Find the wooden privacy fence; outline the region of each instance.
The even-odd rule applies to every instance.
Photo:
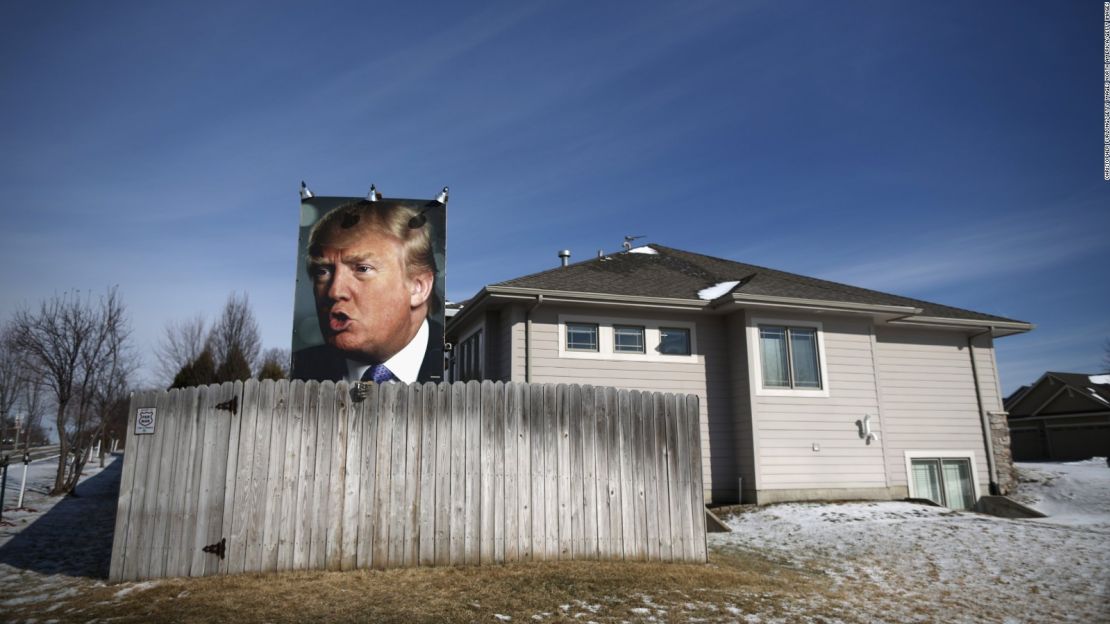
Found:
[[[698,397],[587,386],[485,382],[369,385],[366,400],[353,402],[345,382],[251,381],[133,394],[110,570],[112,581],[307,569],[335,570],[477,564],[531,560],[580,559],[706,561]],[[136,434],[136,426],[148,428],[153,407],[153,434]]]

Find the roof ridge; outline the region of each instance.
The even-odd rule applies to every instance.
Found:
[[[569,263],[565,266],[561,265],[540,271],[524,275],[514,277],[490,284],[490,286],[499,286],[504,284],[555,272],[568,269],[572,267],[582,266],[592,262],[596,262],[602,259],[602,257],[591,257],[577,262]],[[604,254],[607,256],[610,254]]]

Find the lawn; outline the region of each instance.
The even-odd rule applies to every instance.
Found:
[[[12,622],[169,621],[304,622],[451,622],[657,621],[664,622],[979,622],[1110,621],[1110,471],[1103,460],[1069,464],[1030,464],[1020,466],[1023,482],[1015,497],[1053,514],[1044,520],[1009,520],[906,503],[787,504],[748,509],[727,519],[734,532],[709,535],[710,560],[707,565],[600,562],[539,563],[483,567],[328,573],[322,572],[179,579],[109,585],[103,579],[103,533],[112,512],[111,470],[87,476],[82,497],[56,503],[50,513],[4,514],[18,524],[0,528],[0,619]]]

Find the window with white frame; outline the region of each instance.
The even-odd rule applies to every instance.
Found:
[[[830,397],[830,387],[824,341],[823,322],[798,319],[762,317],[751,316],[747,321],[747,345],[751,387],[758,396],[789,396]]]
[[[973,509],[978,499],[978,478],[975,455],[972,451],[904,451],[910,498],[927,499],[950,509],[965,510]]]
[[[913,484],[917,497],[931,500],[944,507],[963,510],[971,509],[974,504],[970,465],[967,459],[922,458],[911,460]]]
[[[645,318],[560,314],[558,327],[559,337],[558,349],[560,358],[594,359],[624,361],[687,362],[697,362],[696,346],[696,323],[680,321],[658,321]]]
[[[759,347],[762,369],[762,382],[764,388],[779,388],[822,389],[820,358],[816,328],[768,325],[759,325]]]

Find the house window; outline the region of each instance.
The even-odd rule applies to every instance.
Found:
[[[912,492],[918,498],[926,498],[951,509],[967,510],[972,508],[975,502],[972,471],[970,460],[966,459],[930,458],[917,458],[911,460]]]
[[[699,357],[693,352],[697,337],[696,323],[679,320],[667,320],[661,321],[647,318],[560,314],[558,318],[558,354],[560,358],[634,362],[696,362]]]
[[[482,378],[481,353],[482,331],[479,330],[461,342],[455,355],[459,381],[479,380]]]
[[[645,337],[644,327],[638,326],[634,326],[614,325],[613,330],[614,341],[613,342],[613,349],[615,353],[636,353],[641,354],[645,353]]]
[[[660,327],[660,341],[658,349],[660,353],[674,355],[690,355],[690,333],[689,329],[683,328]]]
[[[822,389],[822,384],[817,329],[812,327],[796,327],[761,325],[759,329],[759,339],[763,387],[768,388],[813,389]]]
[[[566,349],[569,351],[585,351],[598,352],[598,324],[594,323],[566,323]]]

